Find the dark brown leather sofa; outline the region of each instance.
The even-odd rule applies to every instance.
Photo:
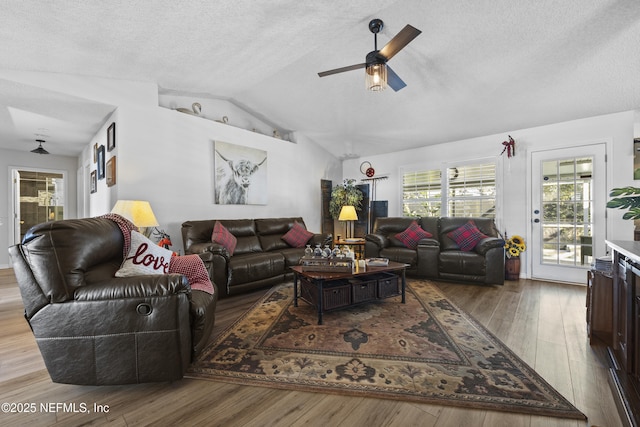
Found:
[[[295,222],[305,225],[301,217],[285,218],[219,220],[237,239],[237,245],[232,257],[224,247],[212,241],[212,233],[216,220],[185,221],[182,225],[182,234],[185,254],[199,254],[208,270],[211,280],[219,286],[220,298],[276,284],[293,277],[289,266],[297,265],[304,254],[304,248],[291,248],[282,238],[291,228]],[[332,235],[315,233],[308,243],[313,247],[317,244],[331,245]]]
[[[123,260],[123,236],[117,224],[103,217],[49,222],[34,226],[26,234],[21,244],[10,247],[9,251],[25,308],[25,316],[34,334],[48,371],[53,381],[59,383],[98,385],[180,380],[194,356],[198,354],[207,342],[213,327],[217,295],[191,289],[185,276],[178,274],[114,277]]]
[[[429,217],[421,218],[399,217],[376,218],[372,234],[365,235],[365,258],[382,257],[395,261],[410,264],[407,274],[419,277],[443,280],[504,285],[504,241],[500,236],[492,219],[486,218],[451,217]],[[488,237],[480,241],[474,249],[466,252],[461,250],[453,239],[446,235],[472,219],[480,231]],[[433,237],[420,240],[416,249],[408,248],[394,236],[405,230],[413,221],[418,222],[422,229],[430,233]]]

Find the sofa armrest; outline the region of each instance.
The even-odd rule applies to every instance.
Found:
[[[434,238],[424,238],[419,241],[416,249],[418,261],[417,262],[417,274],[421,277],[427,277],[438,278],[438,259],[440,252],[440,242]]]
[[[196,243],[191,245],[187,251],[186,255],[191,254],[203,254],[208,252],[214,254],[221,255],[228,259],[230,256],[226,248],[218,243],[212,242],[205,242],[203,243]]]
[[[477,254],[484,255],[490,250],[496,248],[504,248],[505,242],[503,239],[495,237],[489,237],[483,239],[478,243],[474,249]]]
[[[315,247],[315,245],[319,244],[323,247],[326,245],[332,245],[332,241],[333,237],[331,233],[315,233],[308,242],[312,247]]]
[[[365,235],[365,242],[370,242],[374,244],[380,249],[384,248],[388,246],[389,246],[389,239],[383,235],[379,234],[369,234]]]
[[[75,290],[74,297],[75,301],[94,301],[123,299],[156,296],[161,297],[174,295],[180,293],[189,293],[190,291],[188,280],[184,275],[178,274],[168,274],[164,275],[146,275],[127,277],[106,277],[99,281],[80,287]]]
[[[432,247],[434,246],[439,248],[440,244],[440,243],[437,239],[433,238],[423,238],[418,242],[418,246],[421,247]]]

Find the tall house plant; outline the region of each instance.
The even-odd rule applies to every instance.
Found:
[[[337,219],[343,206],[354,206],[357,212],[362,208],[361,203],[363,199],[363,194],[355,185],[355,179],[345,179],[342,184],[338,184],[332,189],[331,198],[329,206],[329,211],[333,219]]]

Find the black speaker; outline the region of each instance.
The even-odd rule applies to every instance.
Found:
[[[374,231],[373,228],[375,225],[376,218],[381,217],[388,217],[388,201],[370,201],[370,215],[371,219],[370,224],[371,230],[369,231],[370,233]]]

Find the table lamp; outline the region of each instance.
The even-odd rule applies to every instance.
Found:
[[[357,214],[354,206],[348,205],[344,205],[341,209],[338,220],[347,222],[346,229],[346,238],[353,238],[353,222],[358,220]]]
[[[134,200],[118,200],[110,213],[118,214],[130,221],[139,228],[141,233],[148,237],[149,237],[153,228],[159,225],[148,201]]]

